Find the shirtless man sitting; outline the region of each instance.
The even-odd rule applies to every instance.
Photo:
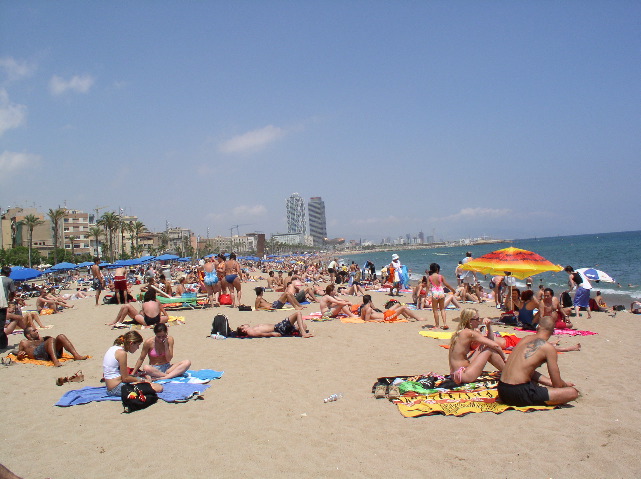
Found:
[[[334,318],[341,314],[345,314],[349,317],[358,317],[353,314],[350,308],[352,304],[347,301],[339,299],[336,296],[334,284],[329,284],[325,289],[325,295],[321,297],[319,303],[322,315],[325,318]]]
[[[577,398],[580,392],[574,385],[561,379],[557,358],[557,352],[552,344],[548,342],[554,331],[555,322],[550,316],[545,316],[540,320],[536,334],[524,337],[514,349],[502,371],[501,378],[498,384],[498,393],[500,398],[504,403],[515,406],[544,405],[555,405],[564,404]],[[536,371],[543,363],[547,363],[549,378]]]
[[[476,329],[481,321],[477,310],[472,308],[462,309],[457,330],[452,337],[449,352],[449,362],[451,378],[455,383],[460,385],[465,383],[472,382],[479,377],[488,361],[499,370],[503,369],[506,359],[500,345],[480,333]],[[474,351],[472,347],[472,342],[481,345]]]
[[[63,354],[63,350],[68,351],[73,356],[74,360],[85,360],[89,356],[83,356],[78,353],[75,348],[65,335],[61,334],[54,338],[47,336],[41,339],[38,332],[35,328],[27,327],[24,331],[24,336],[28,339],[22,340],[19,344],[18,351],[16,355],[19,360],[23,359],[27,357],[31,359],[50,361],[57,367],[61,366],[59,359]]]
[[[303,338],[308,338],[314,336],[308,332],[300,311],[297,311],[282,321],[274,325],[268,324],[259,324],[255,326],[244,324],[238,327],[236,332],[239,337],[248,337],[255,338],[292,336],[297,330]]]
[[[306,286],[301,280],[296,277],[294,277],[289,286],[288,291],[293,293],[296,299],[299,303],[307,301],[310,302],[317,302],[315,295],[315,288]]]

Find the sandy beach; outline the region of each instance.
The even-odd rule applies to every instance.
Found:
[[[93,356],[84,362],[66,361],[61,368],[21,364],[0,367],[5,410],[0,462],[23,478],[59,478],[304,477],[433,477],[437,476],[514,478],[613,477],[637,477],[641,474],[640,441],[641,411],[638,404],[641,388],[634,363],[639,317],[622,311],[613,318],[605,313],[593,313],[593,319],[574,318],[575,327],[599,333],[591,337],[560,337],[565,346],[581,341],[582,351],[561,354],[559,362],[563,379],[575,382],[583,394],[572,406],[548,411],[469,414],[463,417],[435,416],[405,419],[388,399],[374,399],[371,388],[377,377],[448,372],[447,351],[438,345],[446,343],[417,334],[425,323],[434,324],[431,310],[418,311],[427,322],[346,324],[339,321],[307,322],[313,338],[230,339],[219,341],[207,338],[214,315],[221,312],[228,316],[232,328],[244,323],[277,323],[289,312],[242,312],[228,307],[172,312],[185,318],[185,324],[169,328],[175,340],[175,359],[191,359],[193,369],[212,369],[225,372],[205,393],[205,400],[172,405],[161,401],[147,410],[123,415],[120,402],[100,402],[64,408],[54,406],[64,392],[86,386],[100,386],[103,354],[123,330],[112,330],[104,324],[115,319],[118,306],[94,306],[94,298],[73,301],[76,307],[61,314],[42,317],[44,323],[55,325],[41,335],[67,334],[80,353]],[[56,377],[73,375],[79,369],[85,373],[85,382],[55,386]],[[253,304],[253,288],[261,282],[243,284],[244,304]],[[496,308],[480,305],[481,317],[497,317]],[[344,396],[336,402],[324,403],[323,398],[338,392]],[[458,311],[448,311],[449,325],[455,329]],[[384,304],[384,293],[372,293],[376,305]],[[318,310],[318,304],[306,305],[304,315]],[[23,336],[11,335],[8,345],[16,345]],[[276,300],[277,292],[264,294],[268,301]],[[142,330],[143,338],[152,336],[151,330]],[[129,355],[130,366],[138,357]],[[34,299],[26,304],[33,310]]]

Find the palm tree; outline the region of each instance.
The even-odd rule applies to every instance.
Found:
[[[130,235],[131,242],[131,246],[132,254],[135,252],[136,255],[139,254],[139,238],[142,233],[145,232],[146,228],[144,224],[139,221],[134,221],[136,222],[129,223],[128,227]]]
[[[30,214],[25,216],[21,223],[25,225],[28,229],[29,233],[29,241],[28,245],[29,249],[28,251],[29,261],[29,267],[32,267],[31,255],[32,249],[32,241],[33,231],[35,227],[44,224],[44,221],[32,214]]]
[[[111,257],[110,261],[113,262],[115,258],[114,257],[115,250],[113,246],[113,239],[114,233],[118,230],[119,226],[119,222],[120,218],[116,213],[112,212],[107,212],[102,215],[97,224],[101,225],[105,230],[106,236],[108,241],[110,257]]]
[[[66,209],[62,208],[58,208],[54,210],[49,209],[48,214],[52,224],[53,240],[54,264],[57,264],[57,255],[58,239],[60,231],[60,225],[66,214]]]
[[[103,230],[98,226],[92,226],[89,230],[88,235],[91,239],[93,237],[95,240],[95,256],[98,257],[99,255],[98,251],[100,239],[101,235],[102,237]]]
[[[70,235],[68,238],[71,244],[71,253],[73,258],[75,263],[75,241],[80,238],[79,237],[74,235]]]

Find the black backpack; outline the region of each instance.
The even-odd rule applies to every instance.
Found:
[[[125,414],[126,413],[130,413],[142,409],[144,409],[154,404],[159,400],[156,392],[149,383],[143,382],[141,383],[126,383],[122,385],[121,392],[121,398]]]
[[[229,321],[227,317],[223,314],[218,314],[213,318],[211,333],[212,335],[217,334],[227,337],[232,336],[232,331],[229,325]]]

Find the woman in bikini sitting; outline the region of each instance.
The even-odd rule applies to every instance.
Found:
[[[395,303],[388,309],[382,312],[376,311],[371,299],[371,295],[363,295],[363,303],[359,308],[359,314],[361,318],[366,321],[392,321],[396,319],[400,316],[417,321],[422,321],[425,319],[419,317],[411,310],[399,303]]]
[[[423,309],[427,307],[427,297],[428,283],[427,276],[423,276],[422,280],[417,286],[415,290],[415,300],[417,307],[419,310]]]
[[[474,381],[479,377],[488,361],[500,371],[504,367],[506,358],[499,344],[485,336],[476,330],[481,320],[476,309],[466,307],[461,313],[457,330],[452,337],[449,352],[449,362],[451,379],[458,385]],[[474,342],[480,345],[475,351],[471,346]]]
[[[174,364],[170,364],[173,358],[174,338],[168,335],[166,323],[157,323],[153,329],[155,336],[144,341],[140,356],[134,367],[132,375],[136,375],[147,356],[149,359],[149,365],[143,368],[144,373],[155,380],[160,379],[169,379],[180,376],[191,367],[191,362],[188,360],[184,360]]]
[[[148,382],[149,378],[136,377],[130,374],[127,365],[127,353],[133,353],[137,351],[144,338],[136,331],[130,331],[125,334],[118,337],[106,353],[103,359],[103,374],[107,389],[107,394],[111,396],[121,396],[122,385],[126,383],[133,383]],[[161,385],[153,383],[151,385],[156,392],[162,392],[163,388]]]
[[[445,303],[446,294],[443,287],[446,286],[451,291],[455,290],[448,284],[440,273],[440,266],[436,263],[431,263],[428,273],[428,281],[431,300],[433,313],[436,327],[439,327],[439,315],[443,322],[441,329],[445,330],[449,329],[446,316]]]

